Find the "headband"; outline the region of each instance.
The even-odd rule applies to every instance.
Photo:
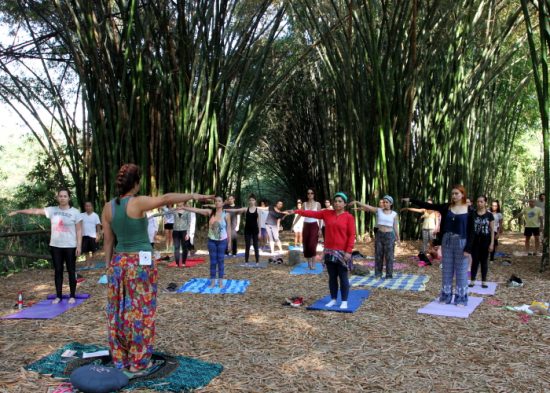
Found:
[[[334,198],[339,197],[341,197],[344,201],[346,204],[348,201],[348,197],[342,192],[338,192],[334,194]]]

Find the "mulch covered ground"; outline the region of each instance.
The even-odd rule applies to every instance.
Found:
[[[285,297],[301,295],[310,303],[328,293],[326,274],[315,276],[290,276],[288,266],[270,266],[265,269],[245,269],[236,267],[243,259],[226,260],[226,278],[248,279],[252,282],[245,295],[158,294],[156,349],[164,352],[183,355],[223,364],[225,370],[202,392],[344,392],[368,391],[415,392],[471,392],[540,392],[550,390],[550,320],[535,316],[527,321],[514,312],[505,310],[494,304],[515,305],[550,299],[550,271],[538,274],[538,257],[510,257],[512,266],[502,266],[497,262],[490,267],[490,280],[501,283],[491,301],[485,300],[467,320],[417,314],[417,310],[438,296],[441,280],[438,266],[420,268],[410,259],[418,243],[408,243],[398,249],[397,260],[411,265],[404,271],[432,276],[425,292],[405,292],[373,289],[370,298],[353,314],[308,311],[303,308],[283,307],[281,303]],[[107,345],[104,308],[106,300],[106,287],[95,283],[103,271],[82,272],[86,280],[79,287],[79,292],[88,292],[93,296],[82,305],[52,320],[1,320],[0,392],[43,392],[61,382],[22,369],[28,364],[72,341]],[[19,289],[25,292],[25,301],[41,299],[53,291],[53,272],[49,270],[25,272],[0,279],[0,315],[12,313]],[[191,277],[208,277],[208,263],[189,269],[168,268],[164,262],[159,268],[159,288],[164,288],[171,282],[183,283]],[[502,239],[500,251],[520,250],[523,238],[519,235],[507,235]],[[525,288],[509,288],[504,284],[513,272],[524,280]],[[373,255],[371,245],[359,247],[363,254]]]

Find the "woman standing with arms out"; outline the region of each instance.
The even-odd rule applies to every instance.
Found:
[[[105,260],[108,266],[108,302],[107,307],[109,342],[114,365],[118,368],[127,368],[132,374],[151,367],[150,362],[154,341],[157,285],[157,268],[151,255],[152,249],[147,232],[148,220],[145,213],[155,208],[194,199],[207,199],[207,195],[171,193],[156,197],[136,196],[140,188],[140,174],[139,167],[133,164],[125,164],[120,169],[116,178],[117,197],[105,204],[102,215],[104,234],[104,242]],[[115,235],[117,243],[113,250]]]
[[[319,220],[308,216],[305,216],[303,227],[303,252],[308,264],[309,269],[314,270],[315,268],[315,259],[319,237],[320,228],[319,227]],[[307,200],[304,205],[304,211],[321,211],[321,204],[315,200],[315,193],[313,189],[309,188],[307,191]]]
[[[174,216],[171,209],[172,205],[167,205],[162,208],[164,219],[164,229],[165,241],[166,251],[172,251],[173,238]]]
[[[229,215],[224,211],[224,202],[222,196],[215,196],[214,208],[210,209],[203,209],[184,206],[182,209],[209,217],[208,244],[208,248],[210,260],[210,287],[213,288],[216,284],[216,277],[218,277],[218,284],[221,289],[223,287],[224,267],[224,259],[229,239],[231,239],[231,223]]]
[[[259,211],[260,233],[260,247],[264,250],[269,247],[268,244],[268,237],[266,227],[266,221],[269,213],[268,208],[268,203],[265,199],[260,201]]]
[[[500,202],[498,200],[494,200],[491,204],[490,212],[492,213],[494,219],[493,223],[494,239],[494,243],[492,251],[490,253],[490,262],[494,262],[495,255],[496,249],[498,245],[498,240],[503,231],[503,216],[501,212]]]
[[[186,204],[182,202],[177,204],[177,208],[173,211],[174,219],[173,238],[175,262],[178,267],[185,266],[189,250],[191,235],[192,215],[195,214],[182,209]],[[181,266],[180,263],[180,256],[181,258]]]
[[[426,254],[428,250],[428,246],[431,241],[434,240],[439,227],[439,213],[433,210],[424,209],[408,208],[404,208],[400,211],[409,211],[422,214],[423,221],[422,226],[422,253]],[[433,205],[433,200],[428,198],[427,202]]]
[[[44,208],[33,208],[14,211],[8,214],[12,216],[16,214],[39,215],[44,215],[50,219],[51,227],[50,250],[54,267],[54,277],[56,292],[56,297],[51,304],[56,304],[62,301],[62,293],[64,265],[66,264],[68,273],[69,280],[70,296],[68,301],[69,305],[75,303],[76,287],[76,258],[81,255],[82,235],[82,218],[80,213],[77,209],[70,206],[70,191],[65,188],[60,188],[57,193],[57,198],[58,206],[52,206]]]
[[[278,200],[274,207],[270,207],[266,208],[260,207],[257,209],[262,210],[266,210],[267,208],[268,214],[266,220],[266,230],[268,235],[270,246],[271,254],[273,255],[275,251],[273,250],[276,242],[278,246],[281,254],[283,251],[281,242],[279,238],[279,229],[280,219],[284,217],[290,213],[286,212],[283,212],[283,200]]]
[[[351,204],[359,205],[362,210],[376,214],[376,225],[378,229],[375,236],[375,277],[382,278],[383,264],[385,258],[386,264],[386,274],[385,278],[389,279],[393,278],[394,251],[396,241],[400,243],[399,234],[399,223],[398,214],[392,210],[394,199],[389,195],[385,195],[382,199],[383,208],[379,208],[363,203],[356,201]]]
[[[484,195],[477,198],[477,209],[474,214],[474,231],[472,245],[472,258],[470,287],[474,286],[477,273],[479,267],[481,264],[482,288],[487,288],[488,259],[489,253],[493,250],[494,244],[494,219],[492,213],[487,210],[487,199]]]
[[[335,306],[337,302],[337,296],[339,287],[338,280],[340,281],[341,302],[340,309],[348,309],[349,280],[348,273],[351,269],[351,255],[355,241],[355,221],[353,216],[345,210],[348,199],[347,195],[342,192],[337,192],[334,197],[334,210],[326,209],[317,211],[307,210],[297,210],[288,212],[291,214],[297,214],[313,218],[324,220],[326,228],[326,235],[324,251],[324,261],[329,277],[329,288],[331,297],[331,301],[325,305],[331,307]]]
[[[453,301],[453,280],[457,279],[454,294],[454,304],[458,306],[466,306],[468,301],[468,277],[467,273],[468,265],[468,260],[471,255],[473,228],[473,215],[466,202],[466,191],[462,185],[455,185],[451,191],[451,204],[431,204],[418,200],[410,199],[411,203],[422,208],[438,211],[441,215],[440,231],[438,235],[442,249],[442,287],[439,302],[449,304]],[[410,198],[404,198],[403,202],[408,202]]]
[[[322,209],[326,209],[333,210],[333,206],[331,205],[331,201],[328,199],[327,198],[324,202],[324,208]],[[325,228],[324,221],[322,220],[320,220],[321,231],[323,239],[323,243],[324,242],[325,234]]]
[[[303,244],[303,229],[304,219],[303,217],[299,215],[295,215],[292,226],[292,229],[294,233],[294,245],[300,248]],[[302,201],[298,199],[296,206],[296,210],[301,210],[302,208]]]
[[[245,226],[244,230],[245,242],[245,264],[248,266],[250,250],[250,246],[253,245],[255,256],[256,266],[259,266],[259,249],[258,242],[260,235],[260,223],[259,210],[256,205],[257,202],[254,194],[250,194],[248,200],[248,208],[225,209],[228,213],[245,214]]]

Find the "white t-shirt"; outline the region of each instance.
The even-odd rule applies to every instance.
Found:
[[[76,224],[82,220],[81,214],[77,209],[72,207],[68,209],[61,209],[57,206],[45,207],[46,217],[50,219],[51,223],[51,231],[50,246],[61,248],[77,248],[76,228]]]
[[[93,212],[90,215],[86,212],[81,213],[82,221],[82,236],[86,236],[96,238],[96,225],[101,225],[100,219],[97,213]]]
[[[148,218],[148,226],[147,231],[148,229],[148,235],[150,243],[154,243],[155,241],[155,236],[158,229],[158,222],[157,217],[152,216],[156,213],[149,211],[145,214]]]
[[[174,215],[169,208],[165,207],[162,208],[162,209],[164,213],[164,224],[173,224],[175,219]]]
[[[492,212],[494,218],[493,225],[493,229],[495,233],[498,232],[500,225],[501,220],[502,222],[503,216],[501,213],[498,213]]]
[[[269,212],[267,209],[263,210],[258,209],[260,220],[260,228],[266,228],[265,224],[268,216]]]

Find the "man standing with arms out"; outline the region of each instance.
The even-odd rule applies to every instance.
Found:
[[[528,255],[535,255],[539,249],[540,245],[540,233],[543,232],[543,215],[542,211],[536,204],[536,199],[529,199],[529,206],[524,208],[521,214],[524,216],[525,224],[524,234],[525,238],[525,249]],[[529,252],[530,248],[530,240],[531,236],[534,236],[535,242],[535,251],[532,253]]]
[[[94,212],[92,202],[86,201],[84,206],[85,212],[81,213],[82,223],[82,249],[81,253],[87,257],[91,257],[98,249],[98,244],[101,237],[101,224],[99,216]]]

